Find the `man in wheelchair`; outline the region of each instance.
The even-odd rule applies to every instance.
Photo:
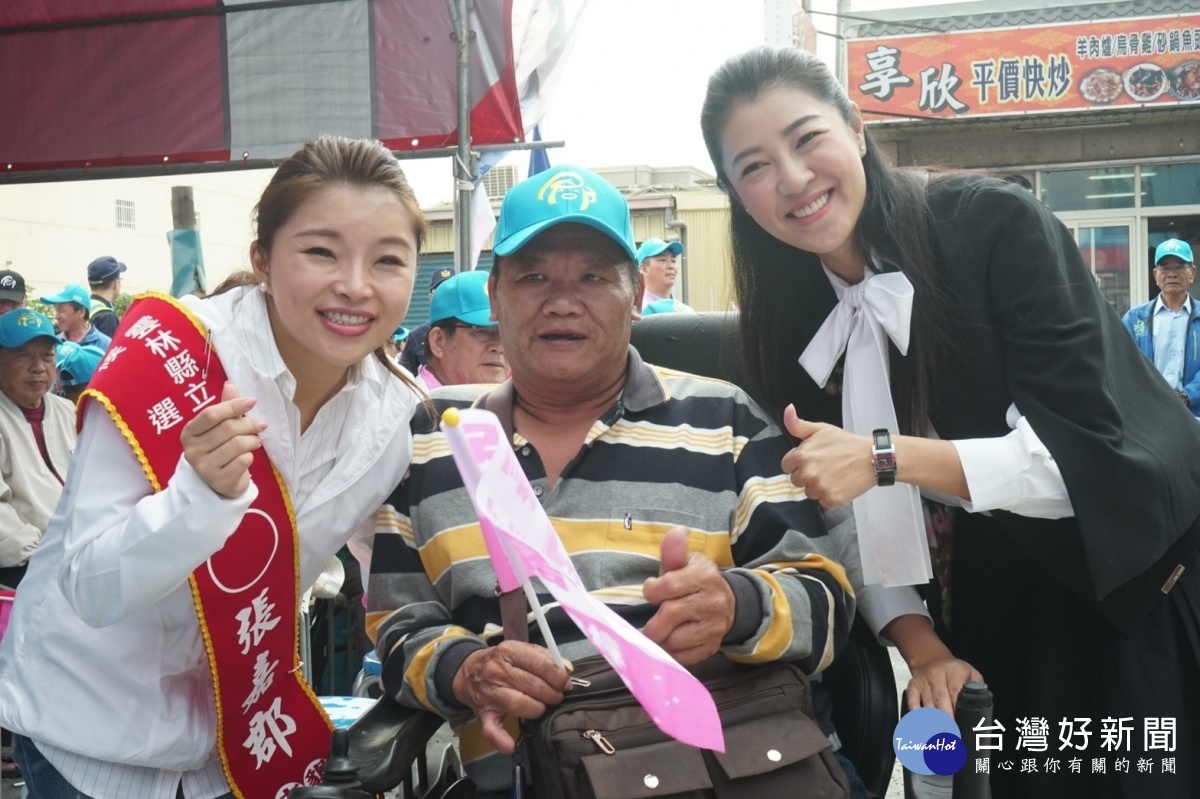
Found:
[[[819,510],[779,469],[789,444],[772,420],[734,385],[646,364],[629,342],[638,276],[628,207],[618,190],[587,170],[563,165],[516,185],[504,199],[495,237],[496,262],[487,287],[512,373],[501,387],[448,387],[432,393],[436,407],[483,407],[496,413],[528,478],[589,590],[686,666],[720,653],[745,664],[787,660],[813,676],[827,667],[845,643],[854,611],[854,597],[841,562],[854,530],[828,534]],[[496,582],[473,509],[443,436],[429,417],[414,421],[414,459],[410,470],[379,514],[369,590],[368,625],[376,639],[385,691],[408,706],[432,711],[451,722],[458,734],[463,762],[481,794],[507,795],[512,781],[517,719],[537,719],[572,687],[568,671],[555,666],[534,625],[523,619],[531,644],[505,639]],[[563,657],[578,659],[595,651],[549,594],[541,594],[544,609]]]

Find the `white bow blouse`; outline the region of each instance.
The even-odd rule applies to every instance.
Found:
[[[870,273],[860,283],[851,285],[824,267],[839,300],[798,361],[820,386],[826,384],[843,351],[846,355],[842,391],[843,428],[850,432],[866,436],[883,427],[896,436],[898,424],[890,389],[888,342],[889,338],[903,355],[908,351],[914,288],[902,272]],[[873,488],[853,501],[865,583],[888,586],[924,584],[932,574],[918,490],[914,485],[899,483],[892,486]]]

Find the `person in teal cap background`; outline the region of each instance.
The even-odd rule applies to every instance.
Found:
[[[678,300],[670,299],[664,299],[655,301],[644,306],[641,312],[642,318],[653,315],[667,313],[683,312],[688,313],[695,313],[693,309]]]
[[[83,345],[96,346],[106,351],[112,339],[93,326],[89,320],[91,312],[91,295],[87,289],[78,284],[68,284],[58,294],[40,297],[41,301],[54,306],[56,323],[58,327],[60,340],[73,342]]]
[[[425,343],[431,324],[426,322],[409,331],[398,359],[398,363],[414,375],[418,374],[420,367],[427,363],[427,357],[425,351]],[[437,287],[456,274],[451,268],[441,268],[434,271],[430,278],[429,285],[429,299],[431,304]]]
[[[1160,292],[1157,297],[1126,312],[1122,320],[1138,347],[1151,361],[1194,416],[1200,417],[1200,309],[1188,292],[1197,274],[1191,246],[1181,239],[1168,239],[1156,247],[1153,275]]]
[[[56,365],[64,397],[74,403],[86,388],[105,353],[101,348],[91,345],[82,345],[71,342],[62,342],[57,346]]]
[[[417,379],[428,390],[444,385],[501,383],[507,376],[508,365],[496,322],[491,319],[489,300],[486,288],[488,273],[482,270],[456,274],[440,283],[434,295],[430,308],[430,325],[423,347],[428,362],[420,367]]]
[[[683,254],[683,245],[678,241],[666,241],[660,238],[649,238],[642,242],[638,248],[636,258],[645,289],[642,301],[642,311],[653,303],[666,299],[673,299],[679,272],[676,259]],[[691,310],[682,302],[676,310]]]
[[[60,496],[75,440],[75,413],[70,403],[51,393],[55,375],[55,346],[57,342],[52,324],[46,316],[29,308],[20,308],[0,316],[0,494],[6,498],[0,505],[0,586],[15,588],[24,576],[29,559],[40,541]]]

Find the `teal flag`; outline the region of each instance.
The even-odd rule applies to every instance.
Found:
[[[190,294],[204,295],[207,290],[202,250],[198,231],[193,229],[177,229],[167,232],[167,238],[171,250],[172,270],[172,280],[171,295],[177,298]]]

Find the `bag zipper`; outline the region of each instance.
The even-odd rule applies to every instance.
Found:
[[[591,740],[605,755],[612,755],[616,753],[616,749],[603,734],[595,730],[580,731],[580,737]]]
[[[631,698],[618,676],[616,685],[608,685],[594,692],[585,692],[586,698],[580,696],[572,706],[560,706],[552,710],[542,731],[543,740],[548,742],[557,736],[552,730],[554,717],[575,712],[628,706],[637,700]],[[774,686],[720,705],[726,711],[754,703],[772,694],[783,696],[788,692],[783,686]],[[605,735],[605,731],[591,729],[578,732],[579,738],[591,741],[599,750],[608,755],[616,754],[617,746]],[[617,739],[638,739],[647,730],[658,728],[652,720],[620,730]],[[719,689],[739,679],[742,675],[729,675],[713,680],[710,689]],[[604,672],[607,664],[597,664],[597,666],[585,669],[585,673]]]

